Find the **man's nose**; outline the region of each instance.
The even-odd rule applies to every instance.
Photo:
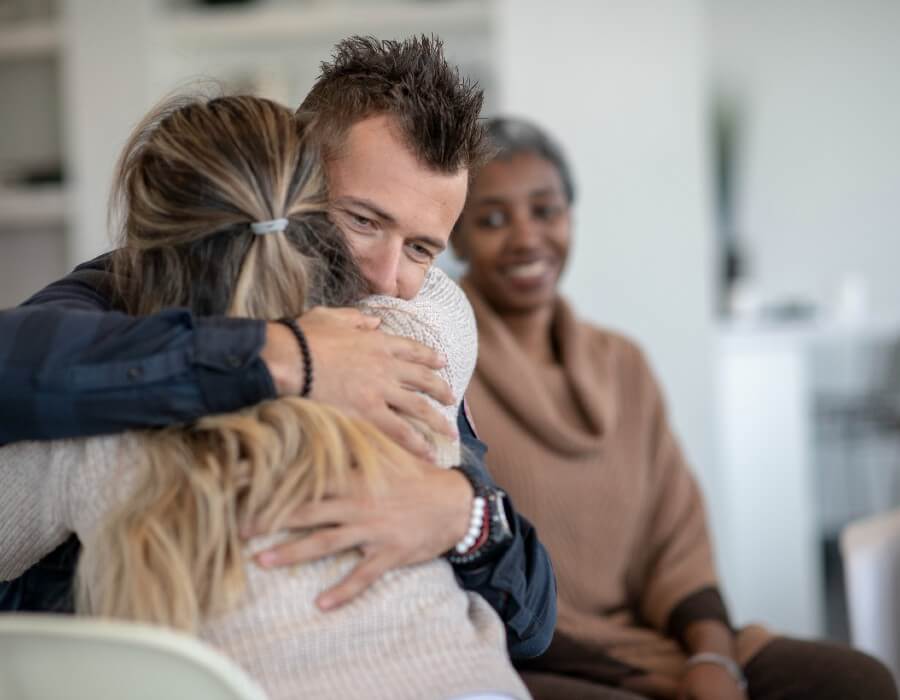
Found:
[[[398,287],[398,276],[402,247],[386,241],[369,259],[364,271],[371,293],[397,297]]]

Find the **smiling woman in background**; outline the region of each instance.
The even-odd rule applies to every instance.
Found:
[[[670,427],[661,391],[640,348],[625,337],[581,322],[556,290],[570,248],[574,183],[564,156],[549,137],[529,122],[496,118],[487,126],[498,155],[477,174],[453,238],[455,250],[469,265],[463,284],[476,312],[480,345],[477,369],[468,396],[482,438],[492,446],[486,460],[494,477],[538,528],[554,562],[559,588],[558,627],[548,653],[520,668],[535,698],[668,698],[710,700],[772,699],[886,699],[898,697],[889,672],[877,661],[845,647],[780,638],[757,626],[733,631],[719,590],[701,494]]]

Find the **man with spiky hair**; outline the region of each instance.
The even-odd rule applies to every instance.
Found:
[[[396,479],[382,498],[334,498],[298,509],[292,524],[298,527],[330,526],[259,556],[262,566],[288,565],[357,547],[364,555],[357,569],[317,601],[325,609],[348,602],[389,570],[448,554],[462,585],[483,595],[505,622],[512,657],[538,656],[548,646],[556,619],[556,591],[550,562],[533,529],[494,485],[483,466],[484,446],[477,440],[464,409],[455,428],[446,424],[422,393],[448,404],[453,397],[432,371],[442,360],[422,345],[375,331],[373,321],[352,309],[313,308],[297,320],[308,345],[310,365],[292,332],[283,324],[231,318],[195,318],[183,309],[137,318],[119,313],[106,285],[109,263],[105,256],[78,267],[71,275],[39,292],[21,307],[0,314],[0,442],[88,435],[193,420],[206,414],[232,411],[279,395],[296,394],[314,376],[309,396],[368,419],[409,450],[428,458],[428,445],[402,416],[415,417],[434,430],[461,434],[468,458],[457,470],[423,465],[423,479]],[[339,43],[298,112],[298,118],[312,119],[324,158],[332,219],[344,234],[371,292],[410,299],[418,293],[428,270],[445,246],[465,200],[469,173],[486,155],[479,115],[483,93],[446,63],[439,39],[424,37],[392,42],[354,36]],[[69,542],[20,579],[0,590],[0,608],[45,610],[65,607],[78,543]],[[480,532],[472,533],[474,502],[487,504]]]

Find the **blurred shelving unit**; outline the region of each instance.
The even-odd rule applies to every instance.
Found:
[[[51,56],[57,53],[61,45],[61,33],[58,21],[50,19],[42,20],[14,20],[4,25],[0,25],[0,60],[9,60]]]
[[[59,17],[52,5],[20,3],[0,16],[0,93],[5,97],[0,103],[0,308],[17,304],[37,288],[63,273],[66,267],[67,234],[71,221],[71,203],[63,177],[65,160],[61,122],[63,97],[61,75],[63,34]]]
[[[476,0],[453,0],[442,2],[427,2],[332,3],[307,5],[252,3],[223,8],[194,6],[171,10],[162,27],[176,42],[189,46],[234,46],[263,41],[308,39],[318,43],[358,33],[396,37],[418,32],[442,34],[449,31],[482,31],[489,20],[490,4]]]
[[[28,227],[64,226],[68,217],[69,205],[65,190],[60,184],[23,187],[0,187],[0,227],[7,227],[11,226]]]
[[[400,38],[421,33],[441,36],[448,56],[466,74],[486,87],[494,82],[491,58],[493,3],[488,0],[345,2],[252,2],[221,6],[202,6],[193,4],[171,7],[160,15],[152,42],[154,47],[153,82],[161,88],[196,77],[213,77],[231,87],[249,88],[289,103],[299,103],[316,78],[321,61],[329,56],[335,42],[352,35],[372,35],[381,38]]]

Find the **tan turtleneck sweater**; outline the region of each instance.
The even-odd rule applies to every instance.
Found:
[[[640,349],[625,337],[579,322],[563,299],[557,302],[551,326],[560,364],[538,366],[526,356],[502,321],[467,281],[463,283],[479,324],[479,358],[467,398],[479,436],[488,446],[487,467],[521,512],[533,522],[554,563],[559,593],[557,630],[550,651],[528,668],[578,676],[613,684],[631,676],[658,677],[661,691],[681,675],[685,656],[676,640],[689,623],[710,618],[728,623],[718,589],[701,494],[670,427],[660,389]],[[739,659],[759,645],[758,635],[752,644],[738,640]]]

